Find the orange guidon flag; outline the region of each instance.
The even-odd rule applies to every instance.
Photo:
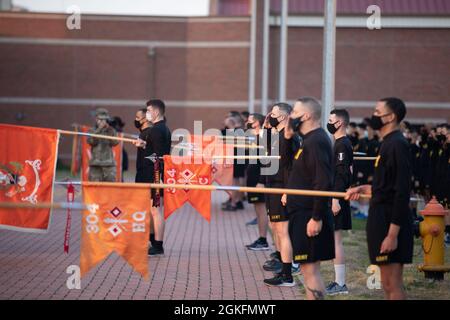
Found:
[[[0,202],[9,202],[36,204],[53,201],[53,189],[58,149],[59,134],[57,130],[0,124]],[[0,209],[0,228],[29,232],[46,232],[49,227],[51,209]]]
[[[215,182],[220,185],[229,186],[233,184],[233,167],[234,159],[221,158],[221,156],[234,156],[234,149],[233,144],[224,143],[223,139],[217,138],[217,136],[199,135],[191,135],[188,140],[190,140],[191,149],[193,150],[192,155],[197,156],[201,155],[203,161],[212,164],[212,182]]]
[[[189,184],[210,185],[212,180],[211,173],[211,165],[207,163],[194,164],[191,157],[174,157],[167,155],[164,158],[164,182],[168,184]],[[189,202],[206,220],[210,221],[211,201],[211,191],[184,189],[166,189],[164,192],[164,215],[166,219],[177,209],[181,207],[185,202]]]
[[[91,150],[91,146],[87,142],[87,137],[82,135],[81,140],[81,181],[88,181],[89,173],[89,162],[92,156]],[[112,147],[114,158],[116,162],[116,182],[122,182],[122,171],[123,141],[120,141],[119,144]],[[84,133],[89,133],[89,126],[81,126],[80,131]],[[118,137],[123,137],[123,133],[118,133]]]
[[[139,272],[146,280],[148,276],[148,258],[147,253],[149,237],[150,209],[150,189],[144,186],[140,187],[104,186],[100,183],[83,182],[82,189],[84,203],[89,204],[91,209],[82,212],[82,228],[80,262],[81,276],[85,275],[89,270],[111,254],[115,252],[124,258],[135,271]]]

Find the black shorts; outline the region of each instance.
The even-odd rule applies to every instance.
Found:
[[[237,160],[235,160],[235,162],[233,165],[233,178],[241,178],[245,177],[246,169],[246,164],[236,164]]]
[[[135,181],[137,183],[154,183],[154,172],[152,168],[146,168],[142,169],[138,169],[136,174]],[[150,191],[150,196],[152,200],[156,199],[156,192],[158,191],[152,188]],[[163,193],[163,189],[159,189],[158,192],[160,196],[160,206],[162,202]],[[158,207],[155,202],[156,201],[153,201],[153,207]]]
[[[397,240],[398,240],[398,245],[396,250],[388,254],[380,254],[381,245],[388,233],[390,222],[390,218],[392,215],[392,205],[375,204],[371,204],[366,227],[367,239],[370,262],[377,265],[395,263],[407,264],[412,263],[414,238],[413,237],[413,232],[412,217],[406,225],[401,226]]]
[[[330,260],[335,258],[334,231],[331,209],[322,221],[322,229],[318,236],[312,237],[308,237],[306,233],[306,226],[312,216],[312,210],[300,210],[293,212],[289,212],[289,233],[291,240],[293,250],[294,262],[297,263],[313,263],[313,262]]]
[[[278,222],[289,221],[289,217],[286,206],[282,206],[281,199],[282,195],[280,194],[267,194],[266,197],[266,207],[267,213],[271,222]]]
[[[247,178],[246,185],[249,187],[256,187],[259,181],[260,175],[260,166],[255,164],[250,164],[247,168]],[[247,198],[249,203],[264,203],[265,201],[265,195],[262,193],[258,193],[250,192],[248,193],[247,194]]]
[[[349,201],[346,201],[340,198],[339,202],[341,209],[338,215],[334,216],[334,227],[335,231],[342,230],[351,230],[352,228],[351,210]]]

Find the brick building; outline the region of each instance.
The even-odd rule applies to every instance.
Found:
[[[211,0],[210,17],[161,17],[82,15],[81,30],[68,30],[66,26],[67,15],[23,12],[0,12],[0,122],[68,129],[72,123],[91,123],[93,110],[100,106],[109,108],[111,114],[121,116],[127,124],[124,131],[132,133],[134,113],[150,96],[164,99],[168,106],[167,116],[170,128],[193,128],[193,120],[203,120],[204,128],[220,127],[223,117],[229,109],[244,110],[248,107],[250,28],[250,0]],[[357,120],[369,115],[376,99],[395,94],[408,102],[408,120],[414,122],[450,122],[450,0],[366,1],[338,0],[338,11],[336,41],[336,105],[349,108],[352,117]],[[290,0],[288,43],[287,98],[291,101],[302,95],[321,96],[323,3],[315,0]],[[271,0],[269,99],[277,100],[280,1]],[[257,20],[256,81],[256,110],[260,109],[261,85],[262,19],[263,2],[259,0]],[[368,4],[378,4],[381,8],[382,30],[367,30]],[[71,143],[62,143],[61,148],[62,156],[69,156]]]

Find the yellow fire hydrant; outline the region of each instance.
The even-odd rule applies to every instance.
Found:
[[[443,206],[433,197],[429,203],[425,206],[424,210],[420,211],[420,212],[424,219],[419,225],[419,232],[422,239],[422,247],[424,255],[424,264],[419,266],[418,269],[424,272],[426,278],[437,280],[444,280],[444,273],[445,273],[450,271],[450,265],[445,265],[445,246],[444,241],[445,219],[445,215],[448,214],[449,210],[445,210]]]

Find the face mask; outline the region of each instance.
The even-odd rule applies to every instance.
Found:
[[[279,118],[269,117],[269,123],[271,127],[276,128],[279,124],[280,123],[278,119]]]
[[[446,140],[446,136],[441,134],[436,136],[438,137],[437,138],[438,142],[442,143]]]
[[[290,126],[294,132],[298,132],[300,129],[303,122],[302,119],[301,121],[302,116],[299,117],[294,119],[292,118],[289,119],[289,124]]]
[[[247,129],[249,130],[254,128],[252,127],[253,123],[247,123]]]
[[[152,117],[150,112],[148,110],[146,113],[146,119],[150,122],[152,122]]]
[[[371,123],[371,127],[375,130],[380,130],[383,126],[387,124],[388,123],[383,123],[381,119],[383,119],[381,118],[388,115],[391,113],[387,113],[387,114],[380,116],[372,115],[372,117],[370,121]]]
[[[335,126],[335,125],[337,122],[337,121],[334,123],[327,123],[327,130],[328,130],[330,134],[334,135],[340,127],[340,125],[337,129]]]
[[[140,121],[136,120],[134,120],[134,124],[137,129],[140,129],[142,127],[142,123]]]

